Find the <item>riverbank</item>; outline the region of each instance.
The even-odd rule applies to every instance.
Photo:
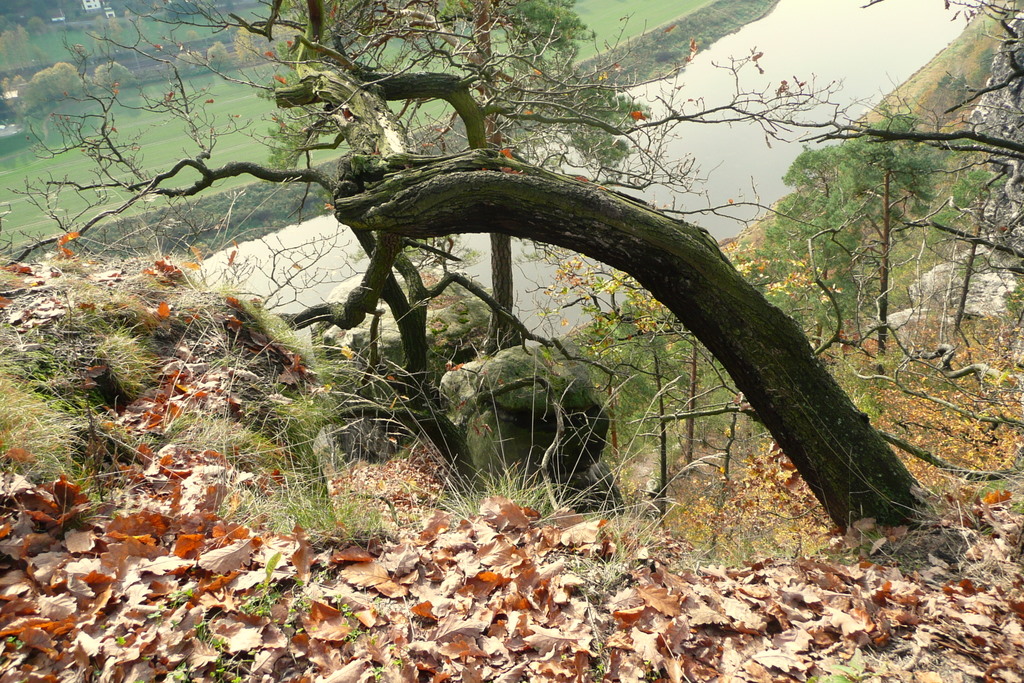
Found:
[[[258,181],[226,192],[212,193],[195,198],[186,209],[187,219],[180,218],[178,209],[163,207],[117,223],[108,228],[107,235],[130,251],[143,246],[130,236],[149,236],[146,225],[167,226],[172,219],[182,230],[163,228],[162,244],[177,247],[185,245],[198,246],[205,252],[236,240],[258,238],[296,222],[297,213],[308,219],[327,213],[323,206],[329,199],[317,188],[311,188],[304,204],[297,208],[305,193],[303,188],[286,186],[280,189],[268,189],[276,186]],[[596,65],[598,60],[609,63],[622,60],[623,71],[619,74],[633,73],[645,80],[660,72],[666,76],[679,71],[689,54],[691,38],[703,47],[767,15],[780,0],[718,0],[644,33],[630,37],[627,29],[626,42],[582,63],[584,69]],[[274,201],[266,201],[272,193]]]
[[[781,0],[718,0],[718,1],[681,16],[663,25],[647,31],[582,62],[583,69],[596,68],[602,63],[619,65],[617,75],[621,80],[643,81],[671,76],[685,67],[694,47],[698,50],[706,49],[720,39],[737,31],[746,25],[764,18],[774,10]]]

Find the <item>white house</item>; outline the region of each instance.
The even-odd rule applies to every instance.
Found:
[[[85,11],[96,11],[101,9],[101,0],[82,0],[82,6]]]

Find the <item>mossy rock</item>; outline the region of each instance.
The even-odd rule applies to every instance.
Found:
[[[490,318],[490,309],[485,303],[460,287],[456,287],[448,302],[444,301],[439,302],[439,307],[431,309],[428,313],[427,333],[429,345],[439,357],[450,363],[463,363],[475,357],[478,349],[483,347]]]
[[[443,390],[453,405],[463,403],[484,393],[491,394],[496,405],[503,410],[514,412],[528,411],[546,413],[550,396],[556,396],[566,412],[586,411],[603,403],[591,380],[586,365],[557,356],[545,348],[526,348],[518,346],[501,351],[494,356],[465,364],[459,371],[448,373],[442,381]],[[526,382],[534,377],[540,380]]]
[[[585,365],[556,356],[546,349],[517,347],[504,350],[492,357],[468,363],[444,376],[441,386],[452,420],[466,430],[468,446],[475,471],[481,480],[503,477],[511,472],[528,479],[540,477],[544,454],[554,441],[557,431],[556,404],[563,410],[563,436],[549,463],[548,474],[585,508],[619,501],[609,470],[600,462],[609,423],[600,395],[594,386]]]

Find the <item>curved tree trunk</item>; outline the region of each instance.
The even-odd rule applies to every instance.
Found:
[[[919,505],[911,491],[916,482],[820,362],[797,323],[767,301],[737,273],[705,230],[673,219],[598,186],[546,172],[485,150],[440,159],[403,156],[368,164],[351,164],[351,168],[367,168],[367,174],[338,186],[365,188],[356,195],[335,197],[336,216],[355,229],[380,231],[420,238],[480,230],[484,224],[496,232],[571,248],[631,274],[688,327],[723,365],[837,525],[868,516],[890,525],[907,519]]]

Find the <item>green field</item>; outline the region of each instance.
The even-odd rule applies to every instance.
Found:
[[[52,232],[57,225],[25,196],[16,194],[15,190],[24,190],[28,182],[38,186],[40,177],[73,178],[79,182],[88,181],[94,163],[79,152],[66,153],[54,158],[38,158],[24,130],[20,135],[0,137],[0,231],[9,240],[13,234],[36,235]],[[190,79],[191,88],[206,90],[202,100],[213,99],[214,103],[203,105],[214,127],[235,123],[242,129],[220,137],[209,163],[214,166],[233,160],[266,161],[266,149],[249,134],[265,134],[270,124],[264,121],[274,107],[269,101],[255,97],[249,87],[208,76]],[[619,0],[579,0],[577,8],[582,18],[597,34],[596,42],[583,47],[582,56],[593,55],[599,46],[637,35],[651,28],[663,25],[714,1],[710,0],[687,0],[677,3]],[[166,169],[182,158],[194,156],[199,150],[184,135],[181,122],[160,120],[156,115],[125,110],[118,113],[117,128],[123,139],[139,138],[145,168],[152,171]],[[86,201],[66,192],[59,204],[61,215],[71,220],[86,207]],[[60,31],[32,38],[47,50],[59,50]],[[251,183],[247,177],[218,184],[219,191]],[[51,145],[57,142],[56,134],[43,128]],[[91,217],[94,213],[88,210],[77,222]],[[123,198],[110,197],[108,207]],[[195,178],[182,178],[182,185]],[[330,158],[326,152],[319,161]]]
[[[715,1],[713,0],[680,0],[676,2],[666,2],[651,0],[577,0],[576,9],[581,18],[596,35],[594,43],[583,46],[579,56],[584,59],[593,55],[620,40],[625,40],[673,21]]]
[[[139,39],[139,31],[148,38],[142,43],[186,43],[207,38],[214,35],[224,35],[220,40],[229,41],[231,36],[219,34],[211,29],[192,25],[171,26],[162,22],[137,17],[133,19],[98,20],[86,27],[75,26],[71,27],[54,26],[43,32],[29,35],[29,48],[20,54],[22,59],[12,61],[9,55],[0,49],[0,73],[33,66],[38,70],[62,59],[69,61],[64,55],[69,55],[68,46],[81,45],[92,55],[102,54],[107,50],[102,37],[106,37],[118,43],[133,44]]]
[[[68,152],[54,158],[39,158],[24,134],[0,138],[0,187],[5,188],[0,198],[0,212],[10,211],[2,219],[2,229],[37,234],[54,229],[54,223],[36,208],[27,196],[19,196],[13,192],[42,177],[71,178],[84,183],[91,177],[93,161],[79,152]],[[269,124],[260,121],[272,108],[272,103],[255,97],[248,86],[226,82],[212,76],[191,79],[190,86],[203,92],[202,102],[212,98],[213,103],[204,105],[204,128],[237,125],[238,129],[225,134],[217,140],[210,163],[215,166],[234,160],[266,161],[266,149],[250,137],[249,132],[266,133]],[[182,122],[164,120],[153,114],[120,109],[115,123],[121,140],[139,142],[142,165],[149,170],[164,170],[185,157],[191,157],[198,153],[198,147],[186,136]],[[60,199],[62,215],[71,216],[85,208],[85,202],[68,193]],[[53,144],[59,139],[53,130],[45,137]],[[196,176],[184,175],[181,184],[193,181]],[[225,181],[219,189],[226,189],[233,184]],[[111,197],[112,203],[122,199]],[[244,184],[242,179],[232,185]]]

